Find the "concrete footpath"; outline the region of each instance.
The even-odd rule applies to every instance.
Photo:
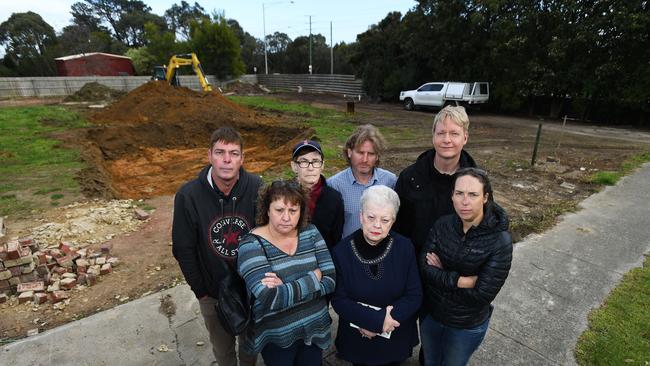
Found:
[[[578,337],[587,327],[587,315],[591,309],[600,305],[607,295],[619,282],[623,274],[641,265],[644,256],[650,249],[650,163],[634,174],[625,178],[616,187],[610,187],[584,201],[578,212],[566,215],[558,225],[544,234],[533,236],[515,246],[512,271],[505,286],[494,302],[495,308],[487,337],[471,361],[471,365],[575,365],[573,351]],[[212,358],[210,344],[199,313],[197,302],[185,284],[117,307],[89,317],[4,346],[0,348],[0,364],[17,366],[26,365],[209,365]],[[333,349],[325,353],[325,365],[344,365],[336,359]],[[405,365],[416,365],[415,356]]]

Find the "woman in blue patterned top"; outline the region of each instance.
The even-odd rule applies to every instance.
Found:
[[[245,348],[252,353],[260,352],[266,365],[322,365],[322,351],[331,345],[330,319],[325,295],[332,293],[335,287],[335,269],[329,252],[324,240],[316,228],[308,223],[306,212],[306,195],[297,183],[290,181],[275,181],[261,191],[258,203],[258,226],[241,240],[238,258],[238,271],[244,279],[247,287],[254,297],[253,310],[254,325]]]

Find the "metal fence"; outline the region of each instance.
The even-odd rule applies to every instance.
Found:
[[[88,76],[84,77],[18,77],[0,78],[0,98],[29,97],[50,97],[65,96],[73,94],[82,88],[87,83],[96,82],[116,90],[128,92],[149,81],[151,77],[145,76]],[[283,74],[281,75],[242,75],[238,80],[254,84],[259,82],[268,88],[274,90],[288,90],[320,93],[325,92],[350,95],[354,96],[363,94],[360,80],[355,80],[354,75],[305,75]],[[197,77],[192,75],[181,75],[180,84],[194,90],[202,90]],[[211,75],[207,75],[208,81],[214,86],[222,86],[231,81],[220,81]]]
[[[259,74],[257,77],[258,83],[268,88],[274,90],[287,90],[311,93],[319,93],[324,92],[328,93],[341,94],[349,96],[363,96],[362,81],[358,79],[353,75],[327,74],[317,74],[313,75],[307,74]]]

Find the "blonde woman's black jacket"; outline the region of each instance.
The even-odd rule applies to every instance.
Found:
[[[467,233],[463,233],[461,219],[455,214],[444,216],[435,223],[419,257],[420,272],[424,290],[423,310],[435,320],[446,325],[459,328],[470,328],[480,325],[490,316],[492,309],[491,303],[502,287],[510,270],[512,258],[512,241],[508,229],[508,219],[504,210],[495,203],[489,203],[481,223],[477,226],[470,228]],[[471,289],[462,289],[457,287],[458,277],[478,275],[475,287]],[[430,252],[436,253],[442,262],[443,270],[426,264],[426,254]]]

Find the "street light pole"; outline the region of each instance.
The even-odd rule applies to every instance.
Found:
[[[262,4],[263,8],[263,28],[264,36],[263,34],[264,49],[265,69],[265,74],[268,74],[268,68],[267,49],[266,33],[265,26],[265,3]]]

